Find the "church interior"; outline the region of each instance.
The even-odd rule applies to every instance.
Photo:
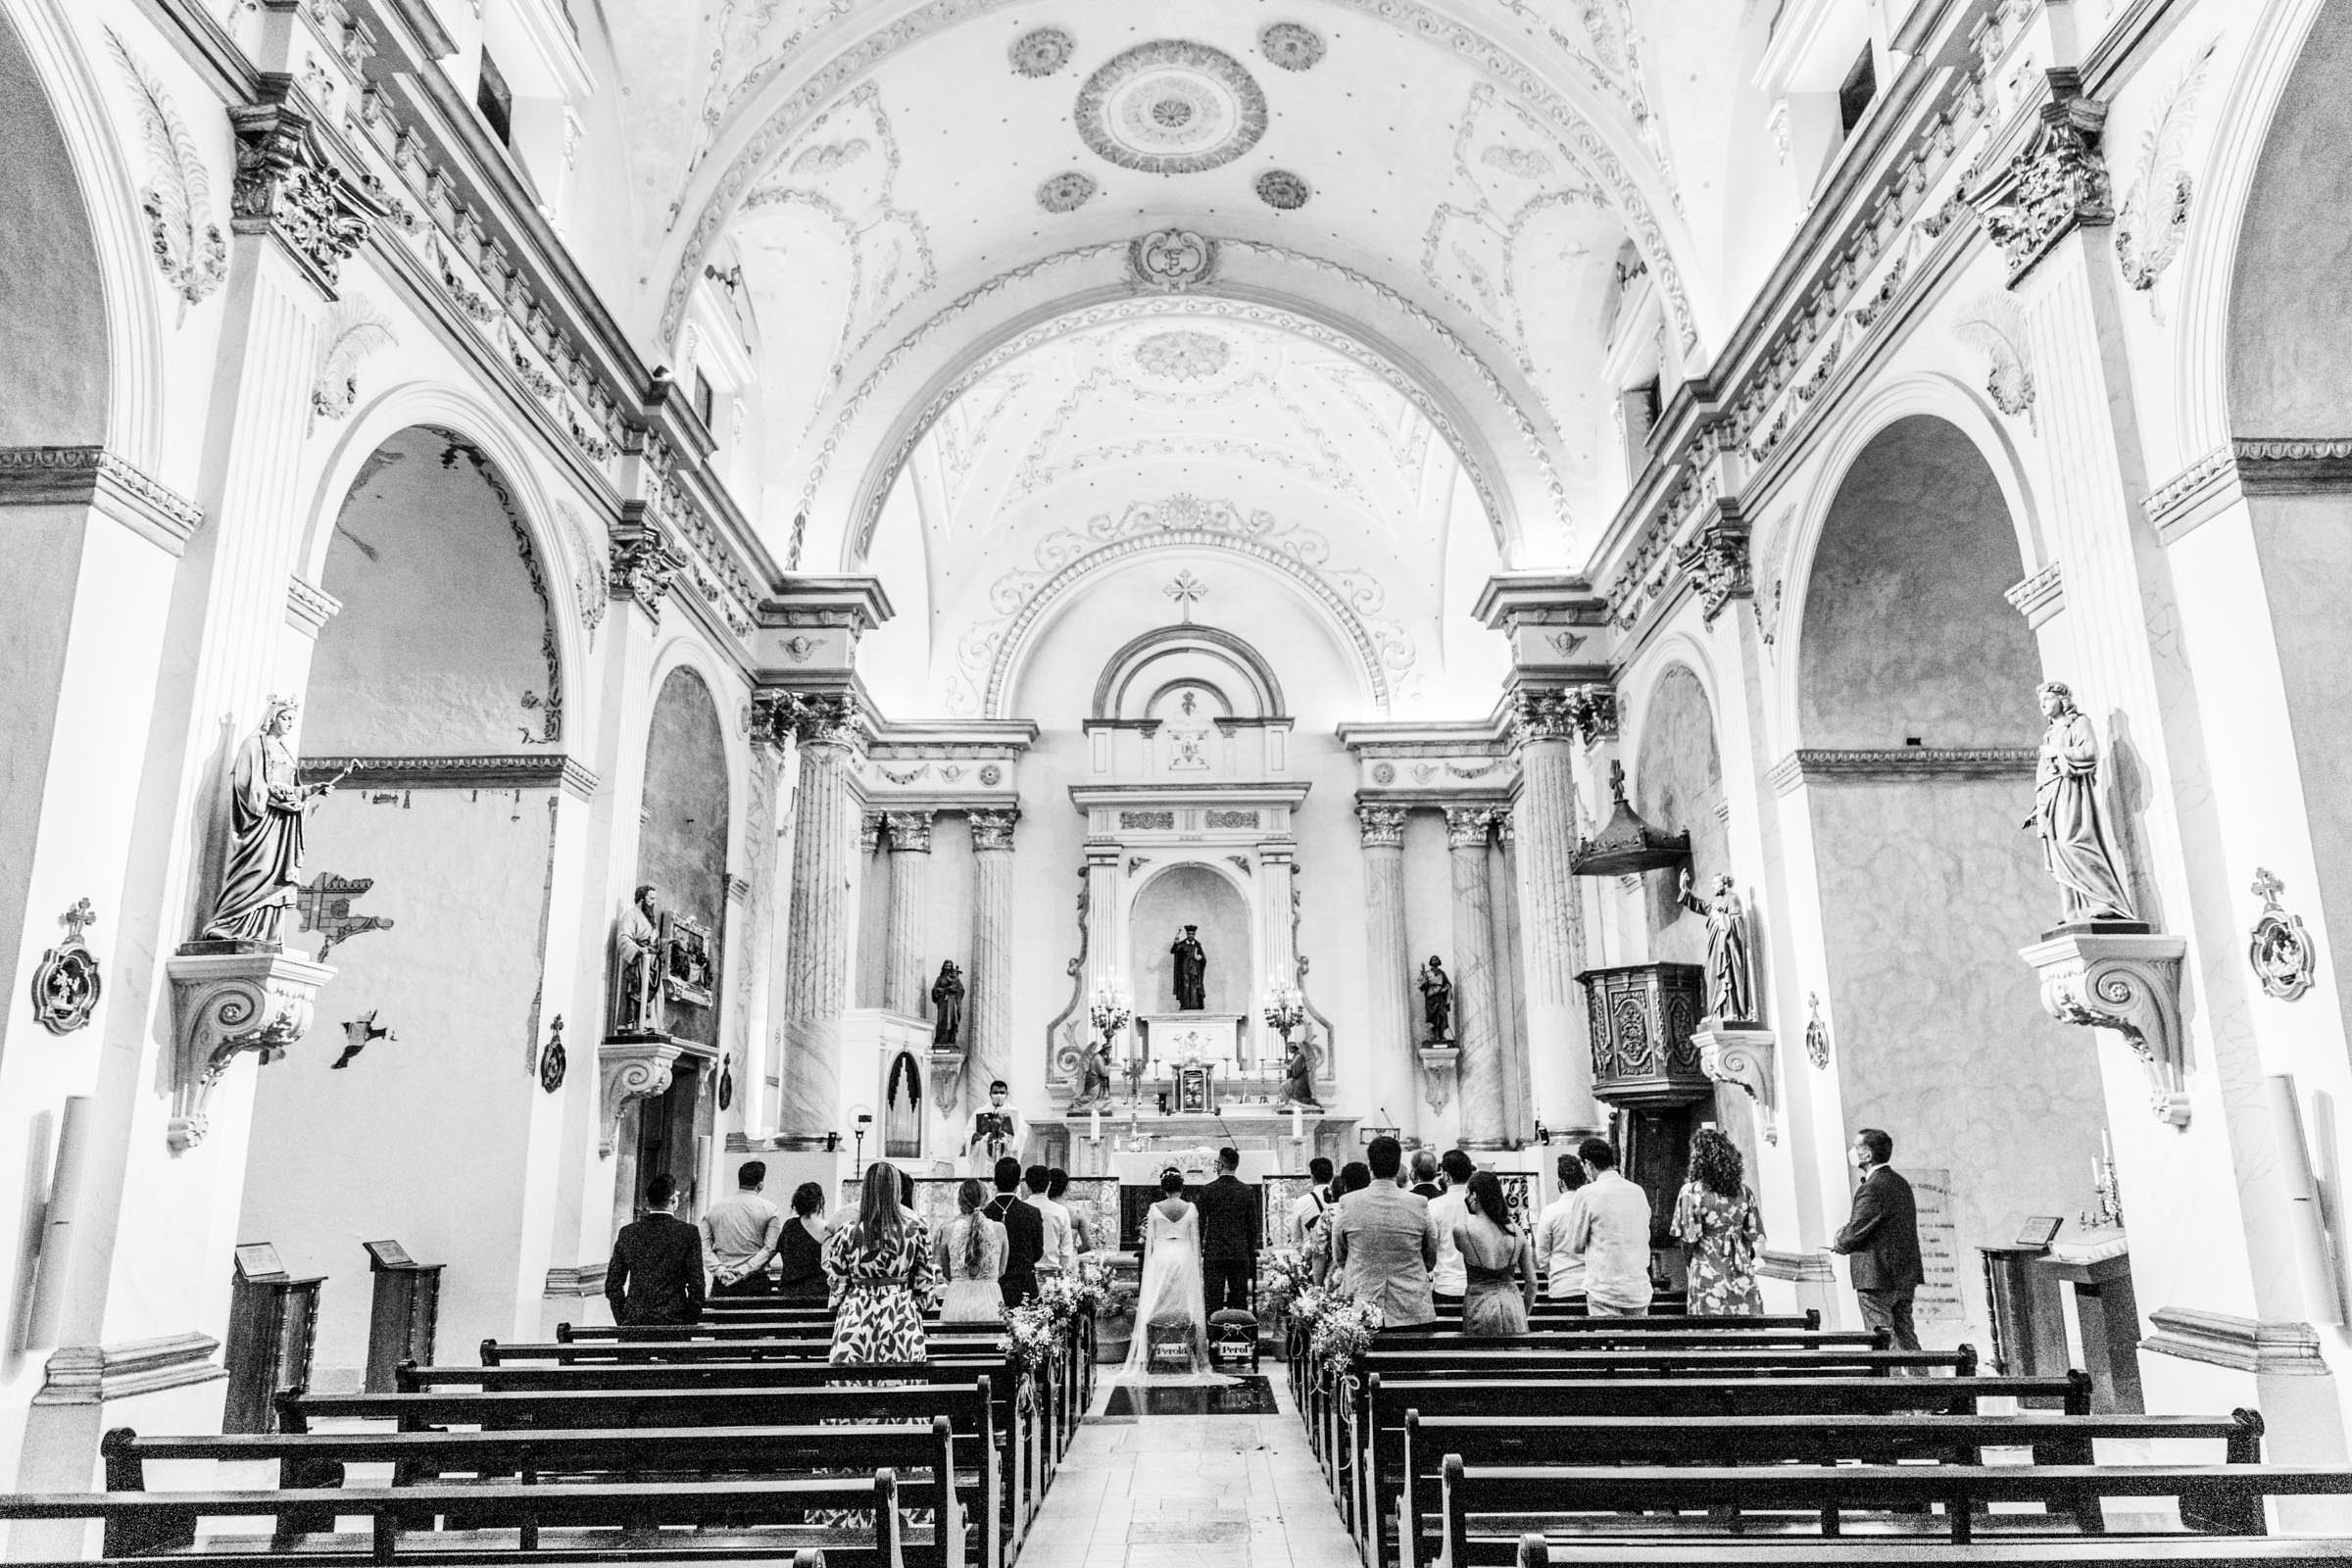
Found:
[[[2329,631],[2352,570],[2352,0],[0,0],[0,506],[15,538],[0,677],[0,1559],[763,1561],[1104,1564],[1958,1563],[2029,1518],[2003,1563],[2314,1562],[2352,1557],[2352,645]],[[828,1385],[824,1315],[750,1317],[653,1351],[607,1305],[615,1240],[664,1181],[697,1223],[759,1162],[777,1204],[808,1184],[853,1221],[881,1166],[933,1234],[1004,1158],[1061,1174],[1109,1282],[1034,1346],[933,1326],[928,1385]],[[1281,1288],[1330,1174],[1380,1148],[1467,1154],[1529,1233],[1599,1138],[1651,1206],[1647,1330],[1540,1302],[1517,1351],[1317,1317]],[[1246,1360],[1262,1411],[1117,1424],[1118,1298],[1165,1170],[1204,1184],[1225,1149],[1263,1212]],[[1707,1344],[1692,1244],[1668,1222],[1710,1130],[1730,1142],[1756,1216],[1754,1323]],[[1917,1205],[1916,1348],[1862,1311],[1847,1248],[1858,1129],[1884,1130]]]

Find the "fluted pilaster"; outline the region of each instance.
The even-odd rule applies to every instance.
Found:
[[[1508,1139],[1519,1143],[1531,1137],[1534,1118],[1530,1110],[1532,1090],[1519,895],[1516,880],[1516,835],[1512,811],[1505,807],[1489,814],[1500,853],[1489,857],[1490,900],[1493,914],[1498,1022],[1501,1048],[1504,1122]]]
[[[921,1016],[927,994],[918,927],[921,914],[927,906],[927,889],[932,840],[933,813],[929,811],[894,811],[887,813],[888,855],[887,905],[885,911],[882,1006],[903,1014]]]
[[[969,1104],[984,1103],[988,1085],[994,1079],[1011,1080],[1011,964],[1012,855],[1018,810],[969,812],[975,872],[965,1017],[967,1052],[964,1072]]]
[[[1415,1045],[1415,1007],[1410,988],[1415,968],[1406,926],[1402,846],[1405,807],[1359,804],[1356,808],[1360,827],[1366,898],[1367,971],[1371,988],[1369,1018],[1371,1061],[1385,1064],[1406,1059]]]
[[[847,1004],[854,932],[850,892],[859,831],[860,806],[853,774],[864,742],[855,699],[793,699],[782,719],[799,742],[789,950],[784,990],[781,1132],[808,1138],[839,1130],[841,1021]]]
[[[1614,734],[1614,699],[1606,687],[1588,687],[1553,694],[1521,689],[1515,707],[1521,784],[1514,808],[1513,856],[1519,891],[1527,1054],[1538,1114],[1555,1126],[1596,1125],[1597,1110],[1591,1090],[1591,1055],[1587,1011],[1575,975],[1587,967],[1584,905],[1568,861],[1578,836],[1572,760],[1580,736],[1590,742]]]
[[[1493,937],[1493,909],[1487,861],[1489,808],[1446,808],[1453,915],[1455,1032],[1458,1041],[1462,1141],[1476,1147],[1497,1147],[1506,1137],[1502,1059]]]

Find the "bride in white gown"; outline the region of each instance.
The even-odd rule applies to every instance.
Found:
[[[1198,1210],[1182,1197],[1183,1176],[1172,1168],[1161,1176],[1162,1197],[1148,1213],[1134,1333],[1122,1377],[1131,1380],[1198,1379],[1210,1373]],[[1184,1362],[1152,1361],[1150,1348],[1155,1337],[1162,1340],[1180,1334],[1189,1348]]]

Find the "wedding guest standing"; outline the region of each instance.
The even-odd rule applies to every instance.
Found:
[[[766,1168],[763,1161],[750,1160],[739,1167],[737,1194],[715,1204],[704,1215],[701,1224],[706,1256],[713,1277],[710,1292],[713,1296],[753,1296],[768,1294],[772,1288],[766,1269],[779,1245],[784,1220],[778,1210],[762,1194]]]
[[[1438,1235],[1438,1255],[1430,1276],[1434,1298],[1440,1304],[1460,1302],[1466,1292],[1466,1278],[1463,1260],[1453,1238],[1467,1210],[1467,1187],[1477,1168],[1466,1152],[1455,1149],[1446,1151],[1438,1165],[1444,1177],[1439,1196],[1429,1200],[1431,1216]]]
[[[793,1216],[782,1225],[776,1249],[778,1264],[777,1295],[792,1299],[823,1299],[828,1294],[823,1250],[829,1232],[822,1215],[825,1195],[819,1182],[802,1182],[791,1198]]]
[[[1699,1128],[1692,1138],[1688,1180],[1679,1195],[1671,1228],[1677,1238],[1690,1245],[1688,1311],[1693,1315],[1759,1315],[1763,1308],[1755,1274],[1757,1252],[1763,1233],[1759,1210],[1742,1178],[1742,1156],[1729,1138],[1714,1128]]]
[[[1430,1270],[1438,1255],[1438,1235],[1427,1201],[1395,1185],[1401,1163],[1401,1146],[1396,1138],[1384,1135],[1367,1146],[1370,1185],[1348,1196],[1328,1223],[1333,1235],[1334,1267],[1340,1272],[1345,1293],[1380,1305],[1384,1327],[1433,1323],[1437,1315],[1430,1288]]]
[[[701,1234],[697,1227],[677,1218],[678,1185],[665,1173],[651,1179],[645,1193],[647,1213],[619,1230],[608,1267],[605,1289],[616,1325],[689,1325],[701,1317],[705,1299],[705,1276]]]
[[[1524,1335],[1535,1298],[1535,1281],[1531,1246],[1526,1233],[1514,1225],[1499,1179],[1491,1171],[1473,1173],[1467,1185],[1465,1215],[1455,1226],[1454,1240],[1465,1270],[1466,1285],[1461,1332],[1468,1337],[1494,1338]]]
[[[997,1160],[992,1174],[997,1195],[985,1208],[989,1217],[1004,1226],[1007,1239],[1005,1257],[1000,1280],[1002,1303],[1007,1307],[1038,1297],[1037,1265],[1045,1251],[1044,1218],[1041,1211],[1018,1196],[1023,1174],[1018,1161],[1008,1156]]]
[[[1348,1196],[1368,1189],[1372,1183],[1370,1168],[1364,1161],[1348,1161],[1341,1170],[1328,1195],[1328,1204],[1321,1220],[1309,1235],[1306,1247],[1306,1257],[1311,1281],[1318,1286],[1324,1286],[1334,1271],[1334,1236],[1340,1211]]]
[[[1309,1184],[1307,1191],[1290,1204],[1291,1227],[1302,1250],[1311,1246],[1313,1229],[1321,1223],[1332,1200],[1329,1190],[1334,1180],[1334,1164],[1327,1156],[1317,1155],[1310,1159],[1308,1166]]]
[[[1649,1263],[1652,1211],[1645,1192],[1619,1174],[1614,1145],[1600,1138],[1588,1138],[1578,1150],[1589,1180],[1572,1217],[1567,1246],[1585,1259],[1587,1310],[1593,1315],[1645,1315],[1652,1296]]]
[[[1854,1196],[1849,1221],[1833,1241],[1832,1250],[1849,1255],[1851,1280],[1866,1325],[1889,1330],[1895,1348],[1914,1351],[1921,1348],[1912,1320],[1915,1289],[1925,1281],[1917,1229],[1915,1198],[1907,1180],[1890,1169],[1891,1139],[1885,1131],[1868,1127],[1857,1132],[1847,1153],[1863,1177]]]
[[[1546,1296],[1554,1300],[1583,1296],[1586,1282],[1583,1256],[1569,1247],[1579,1196],[1586,1183],[1585,1167],[1578,1153],[1563,1153],[1555,1162],[1560,1191],[1540,1216],[1533,1248],[1544,1270]]]
[[[910,1221],[900,1200],[896,1167],[877,1161],[865,1170],[858,1219],[835,1232],[826,1245],[826,1267],[835,1318],[829,1360],[833,1363],[918,1363],[927,1359],[921,1305],[937,1284],[927,1229]]]
[[[941,1311],[942,1323],[995,1323],[1002,1319],[1005,1303],[1001,1287],[1007,1243],[1005,1228],[983,1211],[987,1196],[978,1180],[965,1179],[957,1189],[958,1217],[945,1228],[940,1237],[940,1260],[948,1282]]]

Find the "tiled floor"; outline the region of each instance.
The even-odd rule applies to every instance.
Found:
[[[1277,1366],[1272,1370],[1282,1413],[1250,1417],[1152,1416],[1114,1422],[1093,1419],[1081,1426],[1019,1557],[1018,1568],[1356,1568],[1358,1556],[1331,1501]]]

